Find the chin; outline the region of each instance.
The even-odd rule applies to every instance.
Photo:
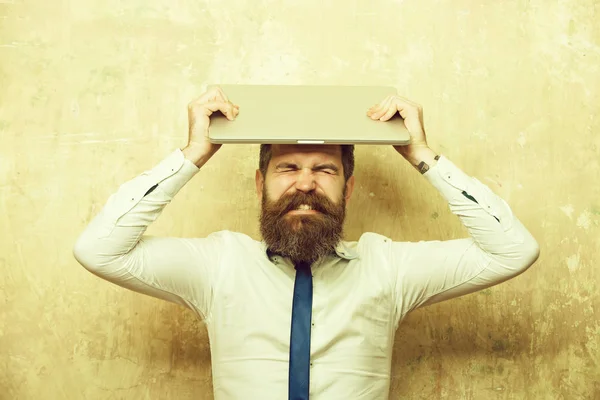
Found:
[[[296,230],[304,226],[306,222],[307,216],[289,216],[288,220],[291,227]]]
[[[315,218],[318,218],[318,214],[305,214],[303,215],[286,215],[284,218],[288,223],[292,230],[296,231],[308,225],[314,225]]]

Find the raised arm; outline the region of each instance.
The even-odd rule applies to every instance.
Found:
[[[214,87],[189,105],[189,142],[183,150],[177,149],[156,166],[120,186],[116,193],[112,194],[103,208],[93,219],[78,238],[73,249],[74,256],[81,265],[94,274],[122,287],[189,307],[205,317],[210,307],[210,288],[217,272],[218,253],[213,250],[219,246],[220,234],[212,234],[205,238],[192,239],[144,236],[148,226],[157,219],[164,208],[182,188],[216,152],[220,146],[212,144],[208,139],[209,117],[213,112],[220,111],[231,120],[237,116],[238,108],[229,102],[220,89]]]
[[[459,217],[469,233],[468,238],[447,241],[389,242],[388,250],[393,272],[392,278],[397,300],[397,309],[399,319],[415,308],[467,294],[498,284],[522,273],[536,261],[539,255],[538,243],[513,213],[508,204],[478,180],[467,175],[444,156],[439,156],[427,145],[422,118],[422,109],[419,105],[398,96],[392,96],[368,112],[371,118],[386,121],[396,112],[400,112],[411,135],[411,145],[395,147],[402,156],[421,172],[448,202],[450,210]]]

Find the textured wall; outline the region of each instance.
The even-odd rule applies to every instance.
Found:
[[[430,144],[504,198],[541,244],[541,257],[529,272],[501,286],[417,311],[397,331],[391,398],[423,399],[600,399],[600,297],[598,288],[600,248],[600,120],[600,7],[596,0],[525,1],[339,0],[270,1],[266,0],[87,0],[0,0],[0,399],[211,399],[210,351],[204,326],[183,308],[121,289],[96,278],[77,264],[70,253],[75,239],[119,184],[152,166],[186,141],[186,103],[199,94],[205,83],[340,84],[383,84],[396,86],[402,94],[423,104]],[[357,189],[349,210],[347,239],[356,239],[362,231],[375,231],[399,240],[462,238],[467,233],[432,187],[389,147],[357,147]],[[148,232],[161,235],[202,236],[219,229],[237,230],[257,237],[258,204],[253,191],[253,173],[257,163],[257,146],[226,146],[180,194]]]

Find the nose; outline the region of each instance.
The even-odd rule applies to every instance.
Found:
[[[298,173],[295,187],[298,190],[305,192],[309,192],[316,189],[316,183],[314,179],[314,175],[311,168],[302,168]]]

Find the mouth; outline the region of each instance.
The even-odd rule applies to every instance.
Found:
[[[305,204],[301,204],[297,209],[289,211],[287,214],[294,215],[301,215],[316,214],[320,213],[319,211],[315,210],[310,206]]]

